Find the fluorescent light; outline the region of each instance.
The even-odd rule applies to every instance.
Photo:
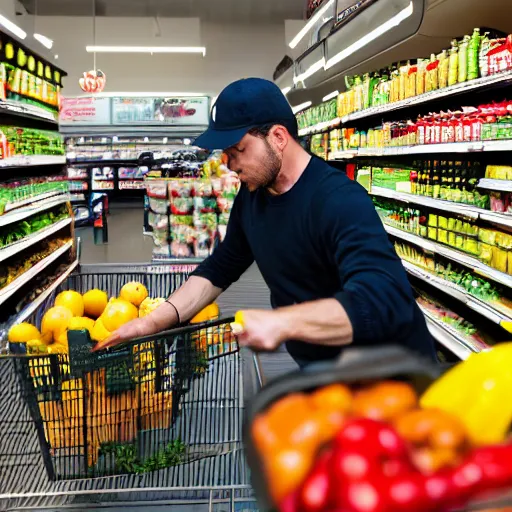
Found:
[[[28,34],[17,25],[2,15],[0,15],[0,25],[2,26],[18,37],[22,39],[25,39],[27,35]]]
[[[307,101],[294,107],[292,107],[293,113],[295,114],[304,109],[312,105],[312,103],[311,101]]]
[[[51,49],[53,46],[53,40],[50,39],[42,34],[34,33],[34,38],[38,41],[44,46],[48,49]]]
[[[325,102],[330,100],[338,96],[340,91],[336,90],[327,95],[323,97],[322,101]]]
[[[295,84],[297,83],[305,80],[311,76],[318,71],[324,68],[325,64],[325,59],[323,56],[320,60],[310,66],[306,71],[299,75],[293,78]]]
[[[317,22],[323,15],[333,4],[335,0],[330,0],[322,7],[310,18],[306,24],[292,40],[289,44],[290,48],[294,49],[297,45],[309,31]]]
[[[408,6],[392,18],[387,21],[374,30],[370,32],[363,37],[328,60],[324,69],[328,69],[359,50],[387,32],[391,30],[413,14],[413,3],[412,0]]]
[[[173,47],[157,46],[153,47],[149,46],[86,46],[86,51],[90,53],[199,53],[205,56],[206,51],[206,47]]]
[[[290,92],[292,88],[290,87],[286,87],[282,89],[281,90],[281,91],[285,96]]]
[[[191,92],[104,92],[94,94],[94,97],[154,97],[159,98],[182,97],[202,97],[207,95],[205,93],[197,92],[199,93]]]
[[[190,145],[191,143],[191,139],[187,138],[184,138],[183,140],[183,144],[186,145]]]

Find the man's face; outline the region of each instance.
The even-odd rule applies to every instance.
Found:
[[[225,152],[228,157],[228,165],[229,169],[237,173],[241,182],[245,184],[251,192],[259,188],[271,186],[276,179],[281,169],[282,163],[282,158],[272,146],[269,141],[269,137],[265,137],[246,134],[239,143],[225,150]]]

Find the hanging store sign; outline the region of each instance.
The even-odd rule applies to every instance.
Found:
[[[113,98],[112,109],[112,123],[121,125],[130,123],[162,125],[195,126],[207,125],[209,114],[209,97],[203,97],[171,98],[148,98],[144,97],[136,98],[127,97],[123,98]]]
[[[110,124],[111,119],[110,112],[110,98],[81,97],[61,97],[61,107],[59,117],[60,124],[67,125],[75,124],[78,125],[91,125]]]
[[[90,94],[93,93],[102,93],[106,84],[106,75],[100,70],[91,70],[87,72],[84,72],[82,77],[79,80],[79,84],[82,90],[83,91]]]

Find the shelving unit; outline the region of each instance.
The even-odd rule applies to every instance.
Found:
[[[55,165],[64,165],[66,161],[65,156],[53,155],[21,155],[7,158],[0,160],[0,168],[15,167],[35,167]]]
[[[2,304],[24,285],[26,284],[38,274],[70,250],[73,246],[73,242],[68,242],[32,267],[32,268],[17,278],[8,285],[0,290],[0,305]]]

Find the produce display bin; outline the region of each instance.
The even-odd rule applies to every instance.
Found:
[[[0,447],[0,468],[3,474],[0,507],[6,502],[9,508],[87,502],[95,497],[110,503],[122,500],[152,503],[160,501],[201,504],[211,510],[219,503],[233,504],[242,501],[251,508],[254,502],[242,451],[241,430],[245,396],[244,377],[254,371],[249,357],[245,362],[229,325],[231,318],[207,323],[180,327],[157,335],[134,340],[89,360],[86,366],[77,366],[67,354],[24,355],[14,354],[0,358],[0,429],[3,441]],[[153,296],[169,294],[184,281],[190,269],[187,265],[160,265],[143,268],[110,268],[88,269],[71,276],[54,294],[69,288],[84,293],[91,288],[101,288],[111,296],[117,296],[123,284],[135,280],[143,283]],[[55,301],[52,295],[31,319],[37,326],[44,312]]]

